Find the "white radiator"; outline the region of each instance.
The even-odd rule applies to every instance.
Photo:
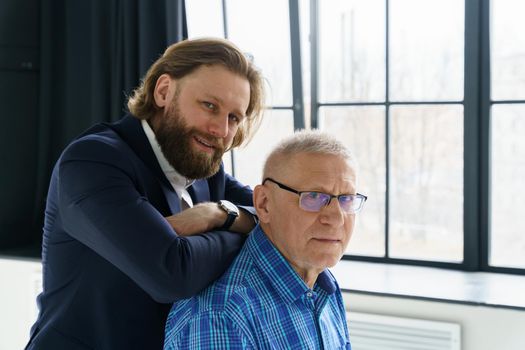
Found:
[[[461,331],[460,324],[433,321],[398,317],[352,312],[348,312],[347,315],[352,350],[461,350]]]

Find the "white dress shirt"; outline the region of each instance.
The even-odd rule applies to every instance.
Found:
[[[187,188],[193,184],[194,180],[187,179],[176,171],[169,163],[165,157],[156,139],[155,134],[146,120],[141,120],[141,124],[162,170],[181,200],[181,208],[184,209],[193,206],[193,202],[187,190]]]

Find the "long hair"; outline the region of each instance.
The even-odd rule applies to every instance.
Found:
[[[168,47],[160,58],[150,67],[138,88],[134,90],[127,103],[129,110],[134,117],[141,119],[149,119],[161,109],[156,105],[153,94],[157,80],[163,74],[168,74],[174,79],[181,79],[203,65],[221,65],[232,72],[246,78],[250,85],[250,99],[246,114],[247,118],[240,126],[233,140],[231,148],[241,145],[245,140],[249,139],[260,123],[264,107],[264,94],[263,79],[260,71],[256,68],[251,59],[247,58],[234,44],[227,40],[215,38],[202,38],[182,41]]]

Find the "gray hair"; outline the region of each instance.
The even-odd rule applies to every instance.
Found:
[[[273,150],[268,156],[264,166],[263,177],[267,177],[271,167],[274,167],[274,160],[281,157],[287,157],[302,153],[308,153],[332,155],[338,156],[349,162],[354,166],[357,166],[355,159],[346,146],[340,141],[330,134],[316,130],[303,130],[305,129],[294,132],[294,134],[282,140]]]

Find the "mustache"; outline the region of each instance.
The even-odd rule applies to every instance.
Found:
[[[194,130],[191,131],[191,136],[193,136],[203,140],[207,143],[213,146],[217,151],[221,151],[224,152],[225,148],[224,144],[224,140],[221,138],[219,138],[209,134],[202,133],[194,129]]]

